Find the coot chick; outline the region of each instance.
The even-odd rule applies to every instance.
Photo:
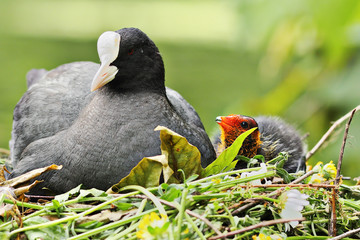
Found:
[[[164,84],[164,67],[162,59],[157,47],[143,32],[135,28],[125,28],[114,32],[106,32],[101,35],[98,41],[98,49],[101,65],[93,78],[91,85],[92,94],[80,94],[79,101],[82,105],[75,109],[81,109],[72,121],[70,116],[70,126],[59,126],[60,131],[51,136],[38,139],[32,142],[23,150],[19,159],[14,165],[13,177],[20,175],[33,169],[53,164],[63,165],[62,170],[49,172],[42,175],[40,179],[45,181],[35,188],[31,193],[42,193],[42,187],[50,188],[54,193],[62,193],[80,184],[88,188],[94,187],[105,190],[127,175],[130,171],[143,157],[156,155],[160,154],[160,141],[158,132],[154,132],[154,128],[159,125],[165,126],[187,138],[190,143],[194,145],[200,150],[202,165],[206,166],[214,160],[215,153],[211,143],[202,125],[193,121],[187,121],[188,116],[180,115],[181,110],[188,114],[187,105],[176,101],[173,105],[167,96]],[[19,102],[24,110],[31,108],[26,106],[32,104],[32,86],[24,95],[27,99]],[[64,99],[60,99],[57,107],[68,104],[65,95]],[[72,81],[83,80],[83,75],[77,78],[70,77]],[[45,102],[39,102],[37,108],[42,108]],[[18,111],[18,120],[23,112]],[[49,92],[58,91],[50,87]],[[55,105],[52,109],[57,113]],[[84,100],[84,96],[89,98]]]
[[[296,172],[300,170],[305,170],[305,146],[298,132],[290,125],[278,117],[262,116],[256,117],[256,121],[254,118],[246,116],[231,114],[233,115],[217,117],[216,121],[220,126],[222,132],[215,145],[219,153],[231,145],[239,135],[254,127],[259,127],[255,131],[246,138],[239,152],[240,155],[250,158],[256,155],[264,155],[266,162],[276,157],[281,152],[287,152],[289,156],[288,160],[285,162],[284,167],[288,172]],[[237,168],[245,168],[246,164],[242,162],[237,164]]]

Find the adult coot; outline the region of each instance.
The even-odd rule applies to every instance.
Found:
[[[215,152],[198,116],[193,108],[176,92],[164,87],[164,68],[162,59],[157,47],[143,32],[135,28],[126,28],[113,32],[105,32],[98,39],[98,51],[101,62],[100,69],[94,63],[82,62],[64,65],[50,72],[35,72],[28,76],[29,88],[17,105],[14,112],[13,137],[11,141],[14,170],[11,176],[17,176],[33,169],[51,164],[63,165],[62,170],[48,172],[40,177],[45,181],[34,188],[33,193],[41,193],[41,187],[49,188],[55,193],[64,192],[80,184],[90,188],[106,189],[127,175],[134,166],[144,157],[160,154],[160,141],[158,132],[154,132],[154,128],[159,125],[165,126],[184,136],[200,150],[202,165],[207,166],[215,157]],[[25,134],[20,133],[27,128],[31,129]],[[83,86],[91,86],[92,93]],[[40,137],[33,132],[41,132]],[[33,109],[36,114],[32,114]]]
[[[221,116],[216,118],[216,122],[220,125],[221,131],[220,138],[217,138],[215,145],[219,153],[231,145],[239,135],[248,130],[255,127],[259,127],[255,131],[246,138],[238,154],[251,158],[258,154],[264,156],[266,161],[268,161],[274,158],[281,152],[288,152],[289,156],[288,161],[285,162],[284,167],[288,172],[296,172],[300,170],[305,170],[305,146],[298,132],[291,126],[278,117],[264,116],[260,116],[255,119],[251,117],[240,115],[234,115],[234,114],[227,116]],[[242,162],[237,165],[237,168],[243,168],[247,166]]]
[[[91,62],[75,62],[62,65],[50,71],[43,69],[33,69],[28,72],[27,77],[28,90],[23,96],[15,108],[13,121],[12,138],[10,142],[11,157],[14,166],[18,162],[24,149],[31,143],[39,139],[55,135],[58,132],[69,128],[78,116],[80,112],[92,99],[95,93],[90,91],[92,80],[100,66],[99,64]],[[176,91],[166,87],[166,94],[175,111],[187,122],[194,124],[202,129],[204,128],[200,118],[193,107]]]

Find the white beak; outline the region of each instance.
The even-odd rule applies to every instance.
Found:
[[[109,65],[118,57],[120,46],[120,41],[121,37],[118,33],[110,31],[102,33],[98,40],[97,45],[98,52],[101,63],[101,65],[94,78],[91,87],[91,91],[94,91],[100,88],[115,78],[115,76],[118,72],[118,68],[114,66]]]

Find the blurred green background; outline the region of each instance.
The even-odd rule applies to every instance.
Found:
[[[121,1],[82,0],[78,1],[50,0],[0,0],[0,147],[7,148],[11,130],[13,108],[26,90],[25,74],[32,68],[51,69],[65,63],[84,60],[98,62],[96,39],[102,32],[127,27],[138,27],[148,34],[158,46],[164,59],[166,71],[166,85],[181,93],[197,110],[202,119],[209,134],[213,134],[218,127],[214,120],[216,116],[235,113],[253,116],[264,114],[279,115],[294,125],[304,134],[309,133],[307,143],[311,149],[333,122],[360,104],[360,2],[356,0],[218,0],[183,0],[167,1],[163,0]],[[342,166],[344,175],[353,177],[360,176],[360,117],[358,113],[353,120]],[[338,160],[344,127],[340,127],[338,136],[311,159],[311,163],[318,161]]]

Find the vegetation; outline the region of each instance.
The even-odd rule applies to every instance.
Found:
[[[0,238],[5,239],[14,239],[18,237],[30,239],[197,239],[222,239],[230,237],[236,239],[325,239],[329,236],[339,236],[338,240],[360,232],[360,223],[358,215],[360,208],[360,192],[359,185],[351,187],[339,183],[337,170],[332,162],[324,164],[320,162],[306,173],[289,174],[282,167],[287,159],[287,154],[283,153],[265,164],[263,156],[255,156],[252,160],[236,156],[244,140],[255,128],[243,134],[212,163],[204,169],[201,168],[199,151],[181,136],[163,127],[157,127],[160,132],[162,155],[143,159],[130,174],[105,192],[96,189],[82,190],[80,186],[41,204],[28,202],[30,196],[24,197],[23,192],[29,191],[27,187],[21,187],[14,190],[10,187],[26,181],[27,175],[31,178],[45,171],[61,169],[55,166],[45,169],[36,170],[24,175],[1,183],[0,205],[2,205],[0,228]],[[232,171],[237,161],[248,161],[248,168]],[[166,183],[158,183],[161,175]],[[41,199],[46,197],[34,196]]]
[[[167,85],[178,91],[196,108],[210,136],[218,129],[214,121],[216,116],[234,113],[254,116],[264,114],[280,115],[298,127],[304,134],[309,133],[307,140],[310,150],[333,122],[359,104],[360,34],[360,2],[355,0],[278,0],[176,1],[113,1],[85,0],[81,1],[37,0],[30,2],[23,0],[2,0],[0,4],[0,73],[0,147],[7,148],[11,130],[13,108],[26,89],[25,76],[30,68],[42,68],[51,69],[64,63],[83,60],[99,62],[96,52],[96,38],[102,31],[130,26],[138,27],[148,34],[159,47],[165,62]],[[305,239],[327,239],[331,215],[337,219],[337,225],[332,227],[339,234],[359,228],[359,186],[331,185],[333,178],[319,179],[320,185],[309,183],[311,176],[302,182],[285,186],[274,183],[274,176],[281,176],[284,184],[302,177],[297,175],[291,177],[281,170],[281,157],[276,161],[266,166],[267,172],[241,178],[241,172],[237,171],[217,174],[213,172],[207,178],[195,179],[194,174],[186,175],[185,183],[162,184],[158,187],[129,187],[126,193],[117,194],[77,188],[44,204],[22,202],[2,195],[0,202],[11,208],[6,214],[1,213],[0,238],[14,238],[25,233],[28,238],[95,238],[112,239],[141,237],[145,234],[177,238],[211,238],[243,229],[248,231],[231,235],[236,239]],[[297,189],[308,197],[301,213],[305,220],[288,232],[284,232],[284,225],[277,222],[282,211],[281,195],[291,189]],[[353,178],[358,176],[360,117],[355,117],[351,126],[341,174]],[[321,150],[308,161],[311,166],[320,161],[328,163],[337,161],[341,144],[341,136],[329,140],[327,148]],[[250,182],[265,177],[273,182],[268,186],[251,184]],[[259,171],[260,167],[241,170],[248,173]],[[356,181],[349,181],[348,185],[354,185]],[[321,173],[326,164],[320,165]],[[271,225],[256,225],[265,222]],[[311,172],[315,176],[319,173]]]
[[[331,206],[332,192],[334,185],[326,185],[296,184],[288,186],[281,184],[260,185],[253,186],[248,183],[266,176],[270,178],[275,175],[275,171],[244,178],[228,176],[237,175],[242,172],[258,170],[260,168],[253,168],[213,176],[205,179],[197,180],[193,177],[187,180],[185,184],[163,184],[157,188],[146,189],[138,186],[129,186],[122,189],[130,192],[125,194],[110,194],[94,189],[88,190],[74,189],[69,193],[59,196],[43,205],[6,199],[1,199],[6,203],[11,204],[16,202],[19,208],[14,208],[13,216],[6,215],[4,222],[0,225],[2,239],[14,238],[25,233],[28,239],[134,239],[212,239],[220,239],[223,235],[237,239],[253,239],[254,235],[261,235],[270,236],[274,239],[327,239]],[[341,193],[337,201],[337,234],[341,234],[360,227],[358,218],[359,204],[359,189],[343,185],[340,189]],[[279,193],[286,193],[290,187],[310,196],[302,214],[306,219],[294,229],[285,232],[284,225],[271,219],[279,219],[284,207]],[[19,215],[18,209],[28,209],[26,215]],[[146,238],[146,234],[154,238]],[[270,171],[274,166],[268,166]],[[289,219],[299,219],[294,216]],[[160,216],[164,220],[160,223]]]

